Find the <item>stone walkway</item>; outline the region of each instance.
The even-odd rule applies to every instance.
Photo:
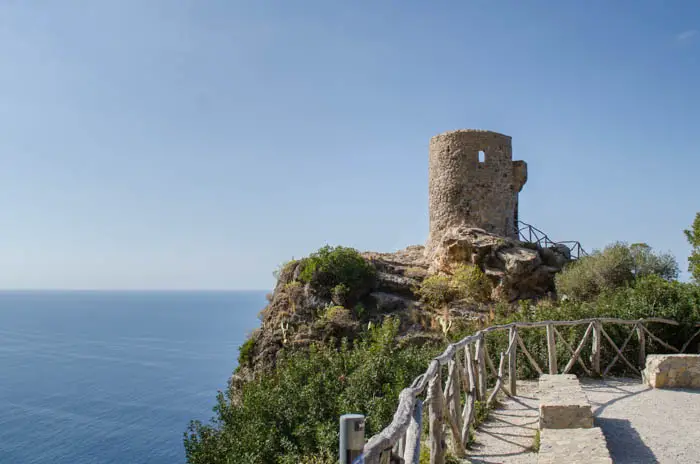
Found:
[[[667,389],[652,389],[634,379],[608,379],[601,381],[582,379],[583,387],[593,407],[596,426],[601,427],[606,437],[613,461],[617,464],[640,464],[644,463],[677,464],[697,464],[700,460],[700,390]]]
[[[527,464],[536,463],[537,455],[532,452],[533,443],[539,420],[538,416],[537,381],[518,381],[517,388],[518,396],[514,398],[500,397],[502,406],[491,412],[489,419],[475,432],[475,443],[469,451],[469,459],[463,462],[486,464],[508,463],[517,464]]]
[[[700,390],[670,390],[652,389],[640,383],[639,379],[610,379],[602,380],[582,379],[582,386],[593,407],[596,427],[601,427],[606,438],[613,460],[617,464],[697,464],[700,460]],[[538,422],[537,382],[518,381],[518,398],[502,400],[502,407],[492,412],[490,417],[475,434],[475,445],[470,451],[469,459],[462,462],[497,464],[533,464],[537,462],[537,455],[531,451]]]

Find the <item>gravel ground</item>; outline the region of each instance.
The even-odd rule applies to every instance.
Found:
[[[596,380],[582,379],[582,385],[592,405],[596,418],[595,425],[603,429],[613,461],[617,464],[644,464],[649,463],[672,464],[695,464],[700,462],[700,390],[666,389],[652,389],[634,379],[616,379]]]
[[[593,408],[596,428],[600,426],[606,438],[613,461],[617,464],[695,464],[700,463],[700,390],[674,390],[652,389],[640,383],[639,379],[608,379],[602,380],[582,379],[582,386]],[[538,456],[530,451],[538,423],[537,381],[518,381],[518,398],[502,400],[502,407],[492,412],[490,417],[475,434],[475,445],[464,462],[491,464],[535,464]]]

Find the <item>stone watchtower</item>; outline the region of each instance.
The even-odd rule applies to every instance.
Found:
[[[516,222],[518,218],[518,194],[527,180],[527,166],[525,161],[512,161],[511,137],[491,131],[466,129],[447,132],[435,136],[430,140],[429,153],[429,210],[430,232],[426,248],[428,255],[435,249],[446,230],[452,227],[462,225],[481,228],[489,232],[507,237],[517,238]]]

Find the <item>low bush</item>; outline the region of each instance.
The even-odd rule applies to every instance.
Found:
[[[460,265],[453,274],[451,281],[459,299],[463,299],[471,302],[480,303],[484,303],[490,300],[493,287],[492,283],[478,266],[468,265]]]
[[[250,337],[239,347],[238,366],[247,365],[252,361],[253,351],[255,347],[255,339],[252,337]]]
[[[596,251],[589,255],[569,264],[555,277],[556,288],[559,296],[581,301],[590,301],[602,293],[620,288],[629,285],[636,279],[643,278],[651,275],[655,275],[667,280],[672,280],[678,276],[678,266],[672,255],[664,253],[656,253],[647,244],[634,244],[630,246],[621,242],[607,246],[603,251]]]
[[[603,292],[591,301],[565,301],[555,302],[546,300],[536,304],[523,304],[520,310],[506,316],[499,316],[494,323],[501,324],[517,321],[575,320],[597,317],[607,317],[631,320],[655,317],[670,319],[679,322],[679,327],[662,324],[649,324],[650,331],[662,340],[680,349],[694,332],[694,324],[700,321],[700,285],[667,280],[655,275],[650,275],[636,280],[629,286]],[[547,365],[547,342],[544,328],[526,328],[519,331],[528,350],[544,370]],[[583,325],[556,328],[575,350],[587,327]],[[618,347],[622,345],[632,330],[630,326],[607,324],[603,327]],[[507,348],[507,332],[495,332],[488,335],[489,351],[494,356]],[[518,362],[519,378],[534,378],[537,374],[523,354],[519,349]],[[637,360],[639,345],[637,337],[633,336],[624,351],[626,358],[633,362]],[[603,370],[615,355],[614,351],[604,338],[601,364]],[[617,375],[637,375],[621,359],[610,372]],[[647,337],[647,352],[666,353],[667,349]],[[567,361],[572,355],[562,343],[557,343],[557,359]],[[588,367],[591,343],[590,338],[583,350],[581,357]],[[580,375],[586,375],[578,363],[571,372]]]
[[[437,274],[425,278],[415,291],[421,300],[429,309],[436,310],[442,309],[452,302],[459,300],[469,303],[484,303],[490,300],[493,287],[490,281],[479,267],[471,265],[461,265],[450,275]]]
[[[391,422],[398,400],[399,393],[427,368],[430,359],[439,352],[439,347],[425,345],[421,347],[409,346],[398,349],[395,344],[399,324],[398,320],[387,319],[384,324],[373,328],[351,348],[344,342],[339,350],[324,346],[314,346],[307,352],[296,352],[281,359],[275,371],[259,377],[244,386],[240,397],[233,401],[229,394],[219,393],[215,416],[209,425],[193,421],[185,434],[184,441],[187,459],[190,464],[250,463],[255,464],[334,463],[337,455],[338,419],[341,414],[352,412],[366,415],[366,434],[369,438]]]
[[[436,310],[442,308],[457,298],[456,291],[452,285],[450,277],[445,275],[435,275],[425,278],[420,286],[415,290],[420,299],[428,308]]]
[[[301,270],[299,274],[299,281],[310,284],[326,297],[331,297],[335,293],[344,299],[351,299],[358,296],[358,293],[371,286],[375,275],[375,268],[361,256],[357,250],[341,246],[335,247],[325,246],[301,261]]]

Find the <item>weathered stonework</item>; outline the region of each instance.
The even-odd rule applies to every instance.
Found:
[[[686,354],[669,354],[667,355],[648,355],[646,359],[646,366],[643,372],[643,376],[645,383],[654,388],[700,388],[700,355]]]
[[[425,253],[430,254],[440,241],[444,232],[454,227],[463,225],[479,228],[504,237],[517,238],[516,225],[518,217],[518,194],[527,180],[527,166],[525,161],[512,161],[511,137],[491,131],[475,130],[458,130],[437,135],[431,139],[429,151],[429,202],[430,232]]]
[[[613,464],[607,445],[605,437],[599,427],[583,429],[566,429],[558,430],[552,429],[542,430],[540,437],[540,448],[537,460],[538,464]]]
[[[539,382],[540,396],[540,420],[539,425],[540,429],[556,429],[589,428],[593,427],[593,416],[591,406],[576,376],[571,374],[549,375],[541,375]]]

